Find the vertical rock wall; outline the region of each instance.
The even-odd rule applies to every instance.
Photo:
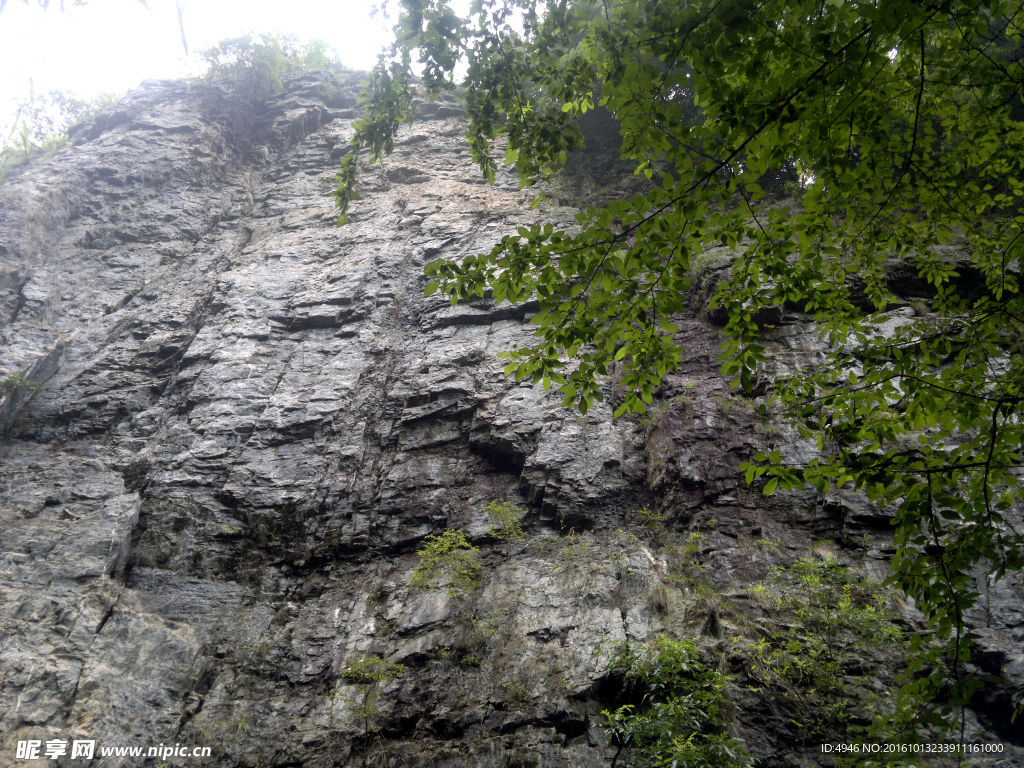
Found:
[[[0,378],[15,373],[43,384],[43,392],[10,391],[0,403],[0,763],[12,763],[17,741],[86,738],[102,746],[208,745],[211,757],[188,763],[221,766],[606,766],[616,754],[600,727],[600,711],[616,702],[621,685],[607,672],[609,644],[665,631],[701,638],[708,655],[742,678],[742,661],[728,650],[762,612],[749,588],[819,539],[832,539],[842,561],[880,578],[887,572],[888,517],[854,497],[764,496],[737,477],[737,465],[770,441],[795,454],[808,450],[783,427],[757,418],[750,401],[732,396],[717,372],[718,333],[695,313],[681,321],[685,360],[648,419],[612,421],[610,404],[579,417],[542,389],[506,380],[498,351],[530,343],[529,308],[423,298],[425,262],[485,251],[503,234],[540,217],[573,226],[569,208],[535,212],[510,176],[485,186],[463,146],[464,124],[454,101],[426,105],[383,166],[365,170],[350,225],[337,229],[329,192],[355,116],[355,84],[312,72],[296,78],[258,115],[217,87],[151,81],[76,135],[74,149],[25,170],[0,189]],[[983,634],[989,667],[1005,681],[989,689],[979,724],[1011,747],[1012,726],[997,721],[1024,677],[1022,601],[1017,577],[994,587]],[[466,596],[409,589],[409,578],[424,536],[458,526],[484,551],[484,585]],[[816,744],[799,744],[767,699],[735,687],[734,731],[765,765],[816,761]],[[373,744],[358,739],[363,687],[338,675],[347,663],[377,653],[405,669],[375,692],[382,730]],[[666,515],[670,530],[703,532],[691,557],[719,598],[700,597],[680,578],[672,550],[636,516],[644,505]],[[483,507],[496,498],[527,507],[527,541],[507,553],[489,534]],[[808,327],[788,317],[773,342],[780,371],[812,359],[815,341]],[[865,661],[874,680],[891,681],[900,659],[882,649]],[[152,757],[97,757],[94,765],[157,765]]]

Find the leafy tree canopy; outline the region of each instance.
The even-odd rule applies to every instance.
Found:
[[[994,0],[580,0],[475,0],[470,18],[460,18],[444,0],[402,0],[395,43],[368,78],[353,143],[376,161],[391,151],[398,126],[414,116],[414,57],[428,95],[457,87],[456,64],[464,60],[469,147],[484,176],[492,182],[502,158],[526,187],[550,177],[583,141],[574,121],[597,105],[608,109],[620,126],[623,155],[654,183],[649,193],[581,213],[575,232],[540,224],[508,234],[488,254],[430,263],[428,294],[440,291],[454,302],[490,292],[497,302],[540,301],[536,345],[509,352],[508,374],[558,387],[567,404],[586,410],[601,397],[600,379],[620,360],[627,397],[615,414],[644,412],[662,378],[680,363],[673,318],[685,308],[692,260],[714,246],[731,246],[738,256],[715,301],[728,312],[722,371],[747,392],[754,390],[765,354],[759,310],[784,304],[810,314],[832,350],[824,364],[774,384],[772,395],[821,451],[806,465],[790,466],[776,450],[756,457],[746,469],[748,482],[767,480],[765,493],[811,484],[824,494],[839,486],[855,487],[895,512],[898,547],[893,577],[932,621],[939,643],[919,639],[895,723],[946,723],[979,685],[965,673],[970,643],[963,615],[979,598],[971,572],[985,565],[995,579],[1022,565],[1021,539],[1011,520],[1019,514],[1024,360],[1024,304],[1018,280],[1024,240],[1021,34],[1024,14],[1020,4]],[[928,308],[915,317],[882,315],[894,302],[885,278],[896,265],[926,286]],[[769,205],[759,183],[785,167],[798,168],[803,178],[799,206]],[[356,151],[343,160],[336,197],[343,223],[355,190]],[[957,258],[967,263],[975,283],[969,292]]]
[[[199,51],[199,56],[207,65],[205,76],[209,78],[228,78],[240,99],[251,106],[259,106],[282,88],[281,77],[291,72],[309,69],[323,69],[346,70],[339,61],[337,51],[322,40],[314,39],[302,44],[294,36],[263,33],[255,37],[251,34],[223,40],[216,45]]]

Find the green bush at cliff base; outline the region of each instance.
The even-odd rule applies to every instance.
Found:
[[[434,587],[447,587],[450,596],[457,596],[477,588],[482,582],[479,549],[468,542],[464,533],[456,529],[446,529],[440,534],[428,535],[418,552],[419,560],[413,571],[410,583],[413,588],[428,589]]]
[[[625,692],[641,694],[640,705],[626,704],[613,711],[604,711],[611,737],[620,747],[637,749],[642,765],[658,768],[730,768],[749,765],[748,755],[740,743],[729,735],[724,713],[731,707],[724,694],[727,676],[701,662],[695,642],[658,636],[650,646],[627,642],[620,645],[609,668],[625,673]]]
[[[427,295],[442,293],[453,303],[490,296],[498,303],[537,302],[535,343],[507,352],[507,374],[559,389],[565,405],[585,411],[599,401],[613,364],[623,369],[618,415],[645,413],[662,379],[682,362],[676,318],[689,307],[692,263],[716,248],[730,248],[736,257],[710,308],[726,322],[722,373],[751,397],[765,390],[819,453],[766,451],[744,466],[747,481],[770,493],[812,486],[824,497],[843,487],[860,491],[893,515],[896,546],[891,578],[927,617],[932,639],[912,639],[910,674],[900,692],[895,731],[912,742],[928,728],[958,728],[959,713],[983,682],[969,668],[972,637],[965,616],[978,602],[973,574],[985,569],[993,582],[1024,565],[1024,540],[1012,522],[1024,501],[1019,471],[1024,464],[1024,297],[1020,282],[1024,234],[1024,6],[1008,0],[844,0],[696,0],[692,2],[480,0],[466,19],[444,1],[400,0],[395,44],[365,81],[363,116],[354,123],[354,150],[343,159],[334,196],[343,221],[355,195],[357,158],[364,150],[374,162],[393,150],[399,125],[415,117],[414,59],[428,96],[461,86],[466,98],[468,147],[484,178],[493,183],[502,160],[524,188],[552,178],[584,140],[577,121],[602,107],[618,122],[622,156],[651,181],[650,191],[581,212],[573,229],[540,222],[506,232],[488,253],[427,263]],[[769,381],[762,309],[804,311],[816,324],[828,357],[796,376]],[[927,299],[928,314],[885,314],[898,304],[893,289]],[[802,197],[796,205],[769,200],[764,190],[782,180]]]

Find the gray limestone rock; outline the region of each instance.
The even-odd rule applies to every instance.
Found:
[[[606,401],[583,417],[562,408],[558,395],[505,379],[499,351],[530,343],[532,307],[423,298],[425,262],[486,251],[506,232],[544,216],[574,227],[570,209],[529,210],[530,197],[507,172],[487,187],[463,150],[464,115],[455,100],[426,105],[381,167],[364,168],[350,225],[338,229],[330,192],[355,119],[355,80],[309,72],[293,78],[261,115],[238,112],[222,87],[150,81],[73,135],[74,148],[27,169],[0,188],[0,376],[18,372],[44,388],[0,400],[0,762],[10,764],[17,741],[87,738],[107,747],[177,744],[212,748],[197,766],[323,766],[360,763],[365,749],[394,766],[607,766],[617,751],[601,730],[601,711],[621,703],[621,680],[609,674],[609,647],[624,639],[643,641],[663,630],[700,638],[708,658],[729,668],[729,639],[748,637],[762,616],[753,587],[820,538],[866,541],[841,550],[845,563],[885,575],[888,516],[851,494],[820,500],[805,492],[766,498],[742,482],[737,466],[771,441],[796,457],[810,448],[782,424],[768,431],[747,400],[731,395],[717,371],[719,332],[694,314],[680,319],[683,366],[667,379],[648,418],[612,420],[618,379],[609,376]],[[998,678],[979,705],[977,721],[1010,750],[1003,765],[1021,764],[1019,734],[1003,715],[1024,684],[1020,577],[991,585],[979,664]],[[446,527],[460,527],[482,551],[483,586],[466,595],[411,590],[408,581],[422,540]],[[817,752],[779,727],[769,699],[736,687],[736,730],[764,766],[811,764]],[[778,308],[773,375],[813,362],[813,328]],[[404,673],[373,690],[380,739],[362,739],[367,688],[344,669],[370,653],[402,665]],[[526,541],[507,549],[490,534],[483,506],[500,497],[528,507]],[[883,654],[865,662],[873,679],[891,681],[899,660]],[[156,765],[152,757],[97,757],[93,765]],[[665,517],[663,533],[642,526],[636,510],[647,507]]]

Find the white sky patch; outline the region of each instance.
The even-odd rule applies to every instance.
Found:
[[[390,21],[369,18],[373,0],[188,0],[184,7],[184,20],[190,55],[184,55],[174,0],[147,0],[149,11],[137,0],[95,0],[84,6],[72,6],[70,0],[65,3],[67,10],[61,14],[56,0],[45,13],[35,1],[8,0],[0,20],[0,123],[8,123],[18,103],[28,98],[30,77],[36,94],[63,87],[86,99],[104,92],[125,92],[146,79],[175,78],[198,74],[203,69],[196,52],[223,39],[251,32],[276,32],[292,34],[303,41],[318,37],[336,48],[344,65],[358,69],[368,69],[375,63],[378,52],[391,40]]]

